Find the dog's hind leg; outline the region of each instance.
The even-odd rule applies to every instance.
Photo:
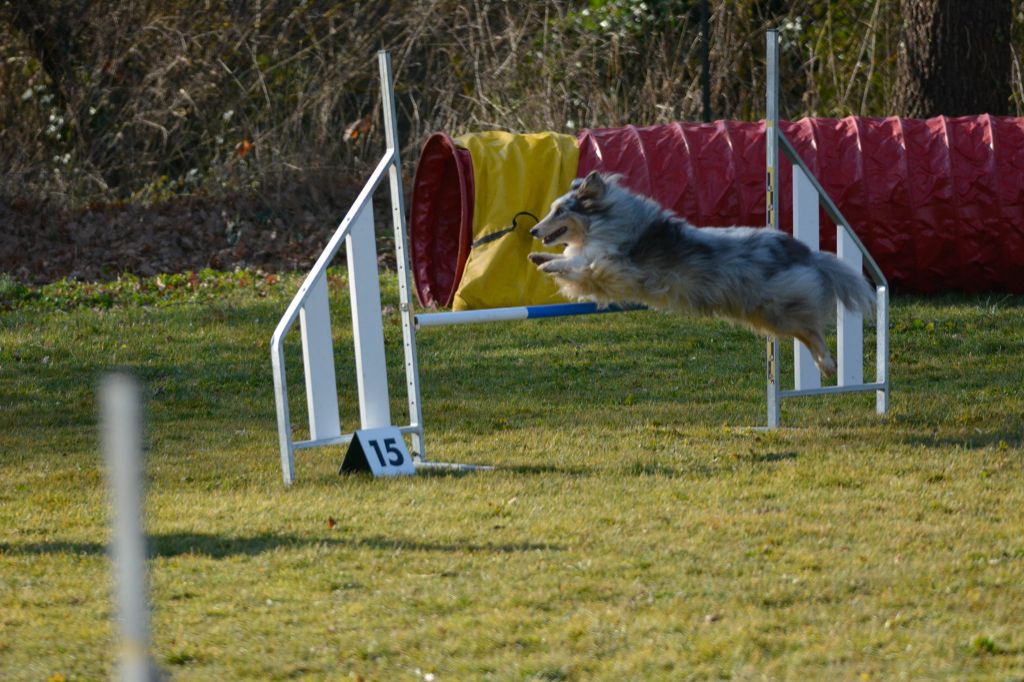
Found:
[[[836,364],[826,343],[820,332],[816,330],[809,332],[805,330],[794,334],[794,336],[810,350],[815,363],[819,370],[826,376],[831,376],[835,374],[836,370]]]
[[[751,316],[750,321],[765,332],[779,336],[795,338],[808,348],[817,367],[825,376],[833,376],[836,371],[836,364],[821,332],[821,321],[813,311],[797,305],[791,305],[776,309],[763,310],[759,316]]]

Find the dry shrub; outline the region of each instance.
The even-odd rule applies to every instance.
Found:
[[[10,0],[0,3],[0,156],[8,166],[0,184],[0,198],[46,198],[65,207],[100,202],[158,202],[173,196],[250,194],[268,202],[331,206],[342,200],[339,188],[358,180],[382,149],[376,50],[386,47],[394,56],[404,164],[410,169],[423,138],[433,130],[457,132],[490,128],[573,131],[586,126],[616,126],[701,118],[698,0],[594,0],[586,3],[543,0],[276,1],[98,0]],[[889,102],[898,22],[893,3],[882,0],[820,3],[812,0],[711,0],[711,105],[715,117],[750,119],[762,116],[764,31],[768,25],[782,27],[784,78],[783,115],[883,115]],[[1017,68],[1015,99],[1022,99]]]

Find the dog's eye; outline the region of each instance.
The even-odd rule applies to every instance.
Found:
[[[555,211],[555,215],[558,216],[563,215],[565,212],[565,208],[562,206],[558,206]]]

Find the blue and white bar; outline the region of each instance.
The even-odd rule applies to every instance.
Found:
[[[476,310],[433,313],[422,313],[415,316],[415,326],[419,328],[453,325],[547,318],[604,313],[621,312],[631,310],[643,310],[643,306],[626,306],[612,305],[600,308],[596,303],[590,302],[511,307]]]

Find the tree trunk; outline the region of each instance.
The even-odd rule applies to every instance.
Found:
[[[72,85],[76,46],[72,28],[73,18],[78,12],[60,4],[29,0],[15,0],[11,5],[13,13],[11,24],[23,34],[42,69],[50,80],[58,106],[69,113],[73,113],[69,105],[71,99],[70,92]]]
[[[1011,91],[1011,53],[1010,40],[1012,3],[1006,0],[900,0],[903,17],[902,42],[899,51],[894,99],[896,114],[918,118],[942,115],[952,116],[987,113],[1001,115],[1009,114]]]

